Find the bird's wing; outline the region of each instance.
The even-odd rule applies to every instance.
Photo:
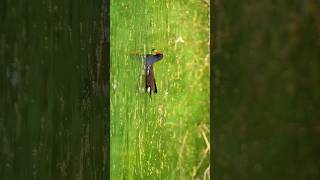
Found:
[[[154,65],[150,64],[146,66],[146,91],[149,93],[150,97],[153,90],[156,94],[157,92],[154,76],[153,66]]]
[[[155,85],[154,93],[157,94],[157,88],[155,78],[154,79],[154,87]]]

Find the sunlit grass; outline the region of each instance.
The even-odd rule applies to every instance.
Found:
[[[178,1],[125,1],[112,1],[110,9],[111,21],[111,125],[111,177],[118,179],[145,179],[149,177],[157,179],[167,179],[208,177],[210,152],[209,143],[209,91],[210,87],[209,76],[209,46],[208,5],[200,1],[191,1],[187,3]],[[153,48],[161,50],[164,54],[164,59],[155,64],[155,76],[159,93],[151,98],[144,92],[143,62],[131,57],[130,52],[146,53]]]

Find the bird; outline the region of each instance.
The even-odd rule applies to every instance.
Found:
[[[158,91],[157,90],[156,81],[154,75],[154,68],[153,70],[154,63],[159,61],[163,59],[163,54],[161,51],[154,49],[152,49],[151,52],[151,54],[146,54],[145,59],[146,59],[145,63],[146,83],[145,89],[148,94],[149,94],[150,98],[153,90],[154,94],[157,94]]]

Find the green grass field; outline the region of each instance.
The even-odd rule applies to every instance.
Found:
[[[110,37],[111,65],[110,71],[111,121],[111,159],[110,163],[111,179],[194,179],[198,177],[209,179],[210,140],[209,135],[209,98],[210,94],[209,43],[209,6],[205,1],[193,0],[188,2],[163,0],[145,1],[139,0],[135,1],[115,0],[110,2],[110,23],[111,33]],[[143,61],[130,56],[131,52],[146,53],[153,48],[161,50],[164,54],[164,59],[155,64],[155,76],[159,93],[151,98],[144,92]]]

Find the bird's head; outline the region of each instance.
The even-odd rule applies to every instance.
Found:
[[[152,55],[158,55],[162,54],[162,52],[158,50],[154,49],[151,50]]]

